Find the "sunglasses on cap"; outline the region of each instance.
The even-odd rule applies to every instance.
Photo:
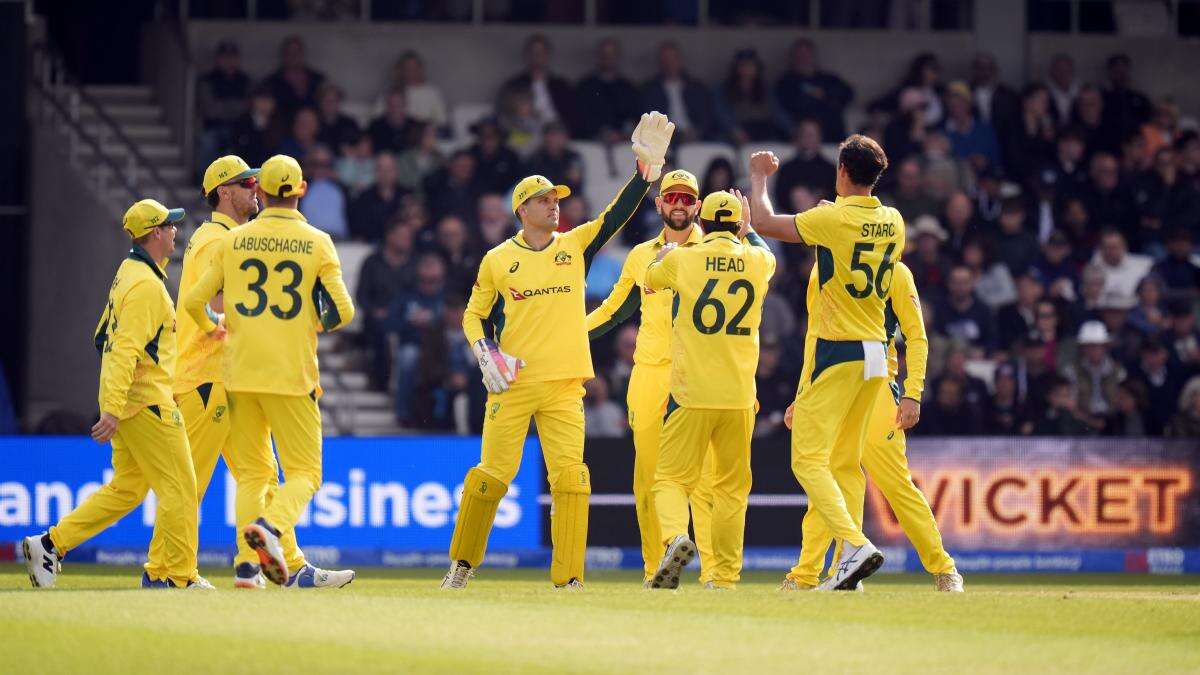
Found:
[[[693,195],[683,192],[669,192],[661,195],[664,202],[673,205],[680,205],[690,207],[697,203],[697,197]]]

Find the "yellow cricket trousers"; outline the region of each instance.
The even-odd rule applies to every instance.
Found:
[[[881,389],[871,414],[862,456],[862,466],[888,502],[917,552],[925,570],[932,574],[950,572],[956,564],[945,549],[933,514],[924,496],[913,482],[907,463],[905,432],[896,428],[897,392],[892,385]],[[804,517],[802,547],[798,563],[787,576],[801,584],[816,585],[823,570],[827,551],[831,543],[831,535],[824,521],[811,510]],[[865,483],[860,472],[847,472],[845,485],[847,504],[857,523],[862,523],[865,495]],[[836,440],[839,445],[848,441],[844,433]]]
[[[644,563],[644,579],[652,578],[664,552],[652,490],[659,453],[663,422],[669,396],[671,364],[655,366],[634,364],[628,385],[627,404],[635,451],[633,485],[633,492]],[[710,580],[707,573],[712,554],[710,529],[713,495],[711,451],[705,455],[700,481],[690,498],[693,527],[700,556],[700,583]]]
[[[227,395],[231,420],[229,441],[224,450],[231,470],[237,466],[236,478],[238,485],[235,505],[238,537],[249,522],[261,517],[281,533],[281,543],[288,540],[290,548],[285,548],[289,570],[296,571],[303,563],[303,557],[295,546],[294,526],[322,483],[322,422],[315,395],[286,395],[229,391]],[[277,466],[272,448],[272,437],[285,480],[270,499],[270,494],[278,479]]]
[[[161,546],[151,550],[144,568],[154,580],[168,579],[179,587],[185,587],[195,576],[198,539],[197,507],[194,471],[182,417],[178,409],[149,406],[127,419],[121,420],[112,441],[113,478],[48,531],[56,550],[64,554],[118,521],[142,503],[149,489],[155,492],[157,503],[153,539],[161,542]]]
[[[660,549],[677,536],[688,534],[688,500],[700,483],[705,455],[711,446],[713,479],[710,535],[712,551],[710,581],[721,587],[733,587],[740,579],[747,504],[751,486],[750,451],[755,412],[753,407],[742,410],[725,410],[676,407],[672,400],[664,424],[653,492],[662,540]]]
[[[864,380],[864,350],[861,342],[839,342],[817,339],[811,374],[807,366],[801,380],[794,406],[791,442],[793,471],[808,497],[809,513],[820,514],[835,539],[844,540],[855,546],[863,545],[868,540],[846,506],[852,495],[863,493],[853,483],[862,481],[860,462],[870,411],[887,381],[883,376]],[[844,434],[845,443],[835,443]],[[851,482],[850,477],[855,474],[859,477]]]

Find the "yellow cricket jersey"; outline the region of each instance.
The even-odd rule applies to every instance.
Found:
[[[222,289],[228,335],[223,362],[225,388],[230,391],[294,395],[316,395],[319,391],[319,372],[317,358],[317,332],[335,330],[352,320],[355,309],[343,281],[339,258],[329,235],[309,225],[299,211],[286,208],[267,208],[254,220],[219,238],[209,267],[182,299],[180,304],[205,334],[216,327],[205,306]]]
[[[671,397],[678,406],[713,409],[745,409],[756,405],[755,374],[759,357],[759,331],[763,302],[776,263],[773,255],[759,236],[751,232],[744,244],[729,232],[715,232],[705,236],[700,244],[675,249],[662,260],[651,264],[646,272],[645,285],[656,290],[670,288],[674,290],[671,348]]]
[[[107,301],[94,334],[95,345],[102,358],[98,399],[101,412],[112,414],[121,420],[131,417],[147,406],[173,406],[172,387],[176,363],[176,334],[175,311],[165,284],[166,273],[143,248],[135,244],[127,259],[122,262],[112,283]]]
[[[898,327],[904,338],[907,350],[907,374],[904,383],[904,396],[921,402],[924,388],[928,354],[928,342],[920,300],[911,271],[904,263],[899,262],[895,265],[893,278],[885,308],[885,327],[888,343],[888,366],[889,378],[894,382],[898,375],[898,356],[895,338]],[[810,325],[814,324],[820,320],[813,315],[818,311],[818,271],[815,265],[810,275],[806,298]],[[817,336],[810,329],[806,335],[804,352],[805,366],[802,379],[811,378],[812,365],[815,361],[815,351]]]
[[[884,306],[892,280],[894,264],[899,260],[905,245],[905,225],[897,209],[883,206],[877,197],[839,196],[834,203],[821,205],[796,215],[794,225],[805,243],[816,247],[816,268],[819,273],[818,321],[809,328],[820,338],[833,341],[884,341],[886,337],[883,322]]]
[[[671,289],[652,290],[645,285],[645,272],[666,242],[665,230],[657,238],[636,245],[627,255],[619,277],[611,292],[601,305],[587,315],[588,338],[593,340],[609,332],[640,308],[641,314],[633,363],[645,365],[669,365],[671,361],[670,345],[671,327],[671,311],[674,293]],[[703,231],[694,224],[684,245],[695,245],[703,240]]]
[[[225,341],[209,337],[182,307],[182,299],[209,267],[216,253],[220,238],[239,226],[233,219],[222,213],[213,212],[211,219],[200,226],[191,236],[182,260],[182,270],[178,292],[179,303],[177,307],[178,337],[179,352],[174,389],[175,394],[186,393],[205,383],[218,383],[224,381],[222,360]]]
[[[463,319],[464,334],[471,344],[485,337],[494,338],[504,352],[526,362],[518,377],[522,383],[594,377],[586,325],[585,280],[590,263],[600,248],[620,230],[635,212],[651,185],[636,173],[597,219],[583,224],[566,233],[554,233],[548,247],[536,251],[526,243],[522,232],[491,249],[483,258]]]

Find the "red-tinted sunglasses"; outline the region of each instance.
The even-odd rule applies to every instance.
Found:
[[[689,207],[693,205],[697,202],[697,197],[687,193],[681,192],[672,192],[661,195],[664,202],[674,205],[681,205]]]
[[[245,189],[253,189],[257,184],[257,177],[251,176],[240,180],[223,184],[227,186],[236,185]]]

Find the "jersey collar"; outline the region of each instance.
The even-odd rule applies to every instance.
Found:
[[[528,244],[523,235],[523,229],[511,238],[514,243],[520,247],[535,252],[540,252],[549,249],[559,234],[557,231],[551,233],[551,242],[543,249],[535,249],[529,244]]]
[[[734,233],[720,231],[705,235],[704,235],[703,240],[705,242],[714,241],[718,239],[725,239],[734,242],[739,241]]]
[[[835,204],[842,205],[849,205],[876,208],[882,205],[877,196],[840,196],[836,197]]]
[[[689,232],[689,236],[685,243],[690,244],[700,243],[704,239],[704,235],[700,228],[697,224],[693,224]],[[664,227],[654,241],[655,248],[660,248],[666,244],[666,229]]]
[[[151,268],[159,279],[165,282],[167,275],[164,269],[152,259],[151,255],[140,245],[134,244],[130,251],[128,258],[145,264]]]
[[[211,216],[208,222],[218,225],[228,231],[238,226],[238,223],[226,214],[214,211]]]
[[[303,214],[296,209],[280,207],[268,207],[259,212],[259,217],[273,217],[298,220],[306,223],[307,221]]]

